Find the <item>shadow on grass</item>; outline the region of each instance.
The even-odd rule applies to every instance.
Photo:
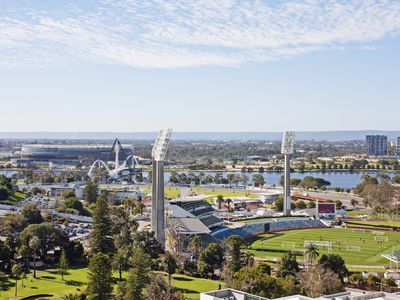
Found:
[[[31,286],[30,289],[37,289],[39,288],[35,286]]]
[[[41,279],[45,279],[52,280],[57,278],[53,276],[43,275],[45,276],[40,276]]]
[[[174,277],[173,279],[177,281],[193,281],[193,279],[192,278],[182,277]]]
[[[0,284],[0,290],[2,291],[6,291],[10,290],[10,289],[15,287],[15,281],[7,280],[5,281],[1,281]]]
[[[176,288],[177,291],[184,294],[189,294],[189,293],[193,294],[197,294],[198,292],[199,291],[189,289],[181,288]]]
[[[66,286],[67,285],[74,286],[80,286],[84,285],[84,283],[80,281],[72,280],[67,280],[69,281],[65,281]]]

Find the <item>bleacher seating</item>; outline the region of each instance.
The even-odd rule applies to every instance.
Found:
[[[255,222],[253,223],[248,223],[242,227],[236,228],[229,228],[225,227],[221,229],[215,231],[210,234],[214,239],[218,241],[222,241],[232,235],[237,235],[245,239],[262,234],[266,232],[276,232],[289,230],[326,227],[320,220],[316,220],[310,219],[303,218],[299,219],[287,219]],[[269,227],[269,230],[264,230]]]

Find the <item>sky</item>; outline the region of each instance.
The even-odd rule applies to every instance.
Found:
[[[379,129],[384,130],[400,130],[400,1],[325,1],[307,0],[303,1],[175,0],[166,1],[158,0],[77,0],[73,1],[53,0],[0,0],[0,131],[111,131],[128,132],[153,131],[170,126],[178,131],[273,131],[290,130],[307,131]]]

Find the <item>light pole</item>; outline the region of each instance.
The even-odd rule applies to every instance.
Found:
[[[165,249],[165,209],[164,182],[164,163],[170,138],[173,129],[163,129],[160,130],[152,150],[152,202],[151,225],[151,230],[154,231],[157,240]]]
[[[282,143],[281,152],[284,156],[285,161],[284,172],[284,188],[283,211],[283,216],[290,216],[291,206],[290,182],[290,160],[291,156],[294,152],[295,140],[295,135],[293,131],[285,131],[283,137]]]

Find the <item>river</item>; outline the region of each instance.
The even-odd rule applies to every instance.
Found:
[[[302,179],[306,176],[310,176],[322,178],[330,182],[331,183],[330,187],[349,188],[353,188],[360,182],[363,175],[368,174],[372,176],[376,176],[379,172],[356,172],[352,173],[346,172],[328,172],[324,173],[318,172],[311,172],[299,173],[295,172],[291,174],[291,178],[297,178]],[[280,177],[284,174],[282,173],[265,172],[260,174],[262,174],[265,180],[266,184],[271,185],[279,185]],[[0,174],[4,174],[7,176],[11,176],[17,173],[17,171],[11,170],[0,170]],[[257,172],[249,173],[243,173],[237,172],[233,174],[244,174],[248,176],[251,183],[252,176]],[[202,172],[206,175],[216,176],[217,172],[210,172]],[[165,179],[167,183],[170,176],[170,172],[165,172]],[[383,173],[389,176],[399,175],[398,173],[387,172]],[[225,177],[230,173],[224,172],[219,172]],[[201,172],[184,172],[187,173],[193,173],[197,175]],[[145,176],[147,176],[145,171]]]
[[[368,174],[372,176],[376,176],[379,172],[361,172],[363,173],[356,172],[352,173],[346,172],[328,172],[324,173],[318,172],[311,172],[299,173],[295,172],[291,174],[291,178],[297,178],[302,179],[306,176],[310,176],[322,178],[330,182],[332,184],[328,187],[351,188],[355,187],[361,180],[361,176]],[[279,185],[280,179],[283,173],[264,172],[265,173],[261,173],[265,180],[266,184],[271,185]],[[257,172],[249,173],[243,173],[237,172],[234,174],[244,174],[248,176],[251,182],[252,176]],[[384,174],[390,176],[399,175],[398,173],[385,172]],[[170,172],[166,172],[165,177],[166,181],[168,181],[170,176]],[[208,175],[215,176],[216,172],[202,172]],[[220,173],[225,177],[230,173],[224,172]],[[193,173],[197,175],[201,172],[184,172],[187,173]]]

